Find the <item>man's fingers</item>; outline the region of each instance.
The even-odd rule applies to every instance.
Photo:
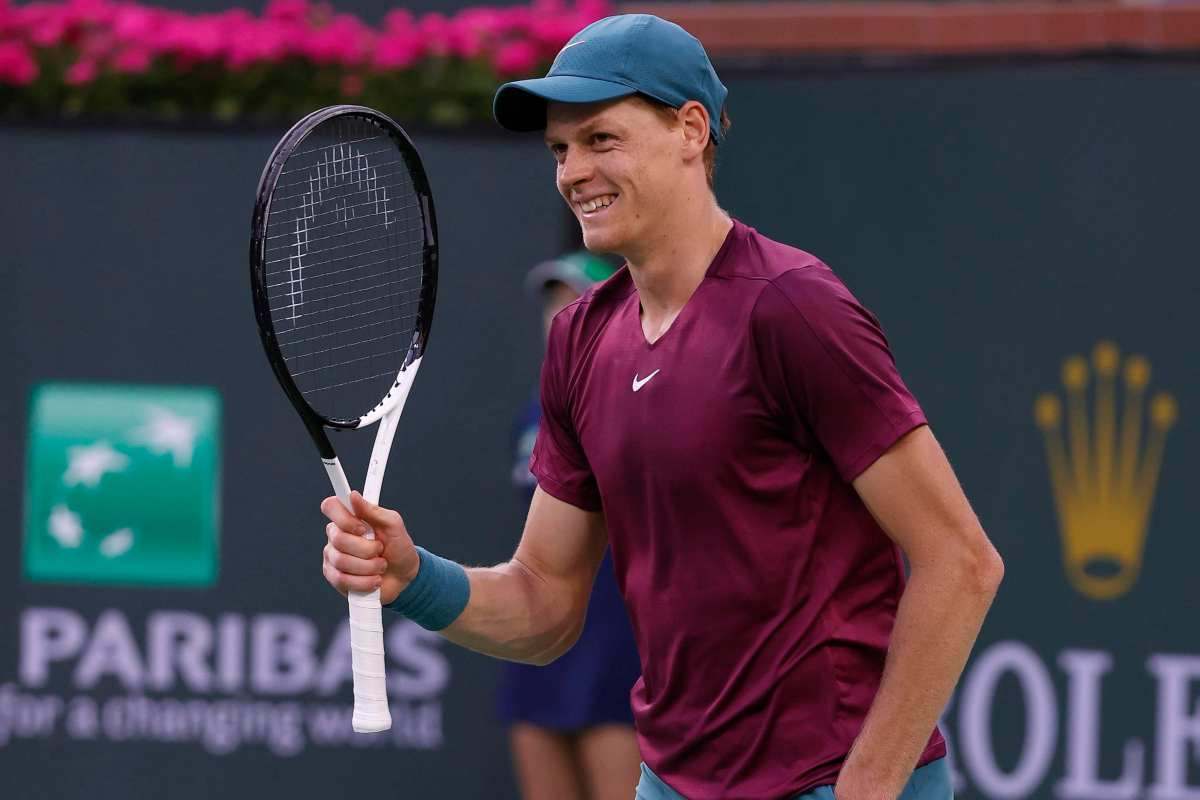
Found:
[[[377,530],[384,530],[391,534],[404,529],[404,524],[401,515],[396,511],[384,508],[368,501],[357,491],[351,491],[351,500],[353,509],[358,518],[364,521]]]
[[[326,560],[323,564],[322,569],[323,575],[330,584],[343,595],[350,591],[366,593],[380,587],[381,579],[377,576],[366,576],[346,575],[338,570]]]
[[[383,558],[359,558],[339,551],[329,544],[325,549],[324,560],[342,574],[352,576],[373,576],[382,575],[386,569],[387,563]]]
[[[326,532],[329,543],[335,550],[360,558],[369,559],[382,554],[384,547],[382,542],[375,540],[368,540],[359,535],[348,533],[332,522],[326,525]]]
[[[361,535],[368,531],[365,523],[353,515],[341,502],[336,496],[331,496],[322,501],[320,508],[322,513],[336,525],[343,530]]]

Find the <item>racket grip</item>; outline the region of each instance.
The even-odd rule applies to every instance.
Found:
[[[381,605],[379,589],[368,593],[349,592],[347,597],[351,638],[354,706],[352,724],[354,732],[373,733],[391,729],[391,719],[388,705]],[[347,509],[352,509],[349,484],[337,457],[323,461],[336,495]],[[374,539],[374,531],[368,531],[364,538]]]
[[[348,597],[351,636],[354,706],[352,725],[356,733],[372,733],[390,729],[391,723],[387,693],[381,604],[379,590],[366,593],[349,592]]]

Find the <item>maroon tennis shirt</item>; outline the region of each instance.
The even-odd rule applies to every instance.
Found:
[[[690,800],[781,799],[834,782],[879,686],[896,610],[905,581],[901,554],[870,515],[850,483],[904,434],[925,423],[925,416],[899,376],[880,326],[825,264],[809,254],[773,241],[736,221],[698,288],[661,339],[650,345],[642,333],[638,295],[626,268],[561,312],[554,320],[542,376],[543,418],[531,464],[542,490],[581,509],[605,512],[618,581],[634,626],[643,672],[631,695],[643,760],[661,779]],[[945,755],[944,741],[934,729],[920,764]]]

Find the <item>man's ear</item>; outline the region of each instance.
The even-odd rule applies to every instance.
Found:
[[[704,106],[697,101],[688,101],[678,109],[677,116],[681,126],[688,156],[701,156],[707,146],[711,132],[709,126],[709,116]]]

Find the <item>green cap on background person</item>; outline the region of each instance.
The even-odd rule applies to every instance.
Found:
[[[617,270],[609,262],[586,251],[578,251],[538,264],[530,270],[525,279],[526,288],[529,293],[541,298],[547,287],[554,283],[561,283],[571,288],[581,295],[594,285],[610,277]]]

